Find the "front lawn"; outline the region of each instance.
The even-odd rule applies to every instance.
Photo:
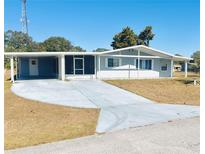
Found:
[[[160,103],[182,104],[197,105],[199,105],[200,99],[200,86],[195,86],[191,83],[190,83],[186,81],[191,79],[190,78],[184,79],[186,78],[176,78],[174,79],[146,79],[140,80],[110,80],[104,81],[106,82],[121,88],[132,92],[157,102]]]
[[[11,85],[9,81],[5,81],[4,91],[5,101],[5,107],[4,111],[5,119],[4,117],[5,140],[5,149],[10,149],[39,144],[51,142],[61,140],[74,138],[89,135],[95,134],[96,125],[99,113],[99,110],[95,109],[84,109],[67,107],[61,106],[42,103],[22,98],[17,96],[11,92],[10,87]]]

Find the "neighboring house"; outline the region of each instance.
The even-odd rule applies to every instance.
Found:
[[[183,61],[185,64],[185,76],[187,76],[187,64],[191,59],[191,58],[173,55],[163,51],[157,50],[143,45],[134,46],[113,50],[101,52],[35,52],[15,52],[5,53],[6,57],[10,58],[11,64],[11,80],[14,81],[14,58],[17,58],[17,79],[28,79],[51,78],[58,78],[62,80],[75,78],[110,79],[128,79],[149,78],[172,77],[173,71],[173,65],[174,61]]]
[[[179,64],[175,64],[174,67],[174,71],[177,72],[182,71],[182,66]]]

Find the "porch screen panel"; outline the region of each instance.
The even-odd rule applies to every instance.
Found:
[[[73,56],[65,56],[65,73],[68,74],[73,74],[74,73],[73,70]]]
[[[94,74],[95,72],[95,71],[94,56],[84,56],[84,74]]]
[[[56,76],[58,72],[56,71],[58,71],[57,68],[57,62],[56,57],[39,57],[38,60],[38,66],[39,76],[42,77],[54,77]]]

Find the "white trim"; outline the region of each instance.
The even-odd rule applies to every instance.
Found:
[[[151,65],[151,70],[154,70],[154,59],[152,59],[152,65],[151,63],[152,67]]]
[[[73,59],[74,63],[73,67],[74,73],[74,75],[84,75],[84,57],[74,57]],[[75,60],[77,60],[78,59],[82,60],[83,68],[81,69],[76,69],[75,66],[76,62],[75,64]],[[76,74],[75,71],[77,70],[82,70],[83,72],[83,74]]]
[[[95,79],[95,75],[94,74],[90,75],[92,74],[77,75],[69,74],[64,75],[66,76],[66,79],[71,80],[80,80],[78,79],[82,80],[86,80]]]
[[[109,68],[108,65],[108,58],[105,58],[105,67],[108,68]]]
[[[95,77],[97,80],[97,56],[95,54],[94,59],[94,64],[95,68],[94,69],[95,73]]]
[[[63,80],[64,82],[65,78],[65,56],[63,56],[65,55],[61,56],[61,80]]]
[[[61,57],[59,55],[58,60],[58,79],[61,79]]]
[[[100,73],[100,68],[101,62],[100,63],[100,59],[101,61],[100,56],[98,56],[98,70]]]
[[[129,66],[128,75],[128,79],[130,79],[130,64],[129,62]]]

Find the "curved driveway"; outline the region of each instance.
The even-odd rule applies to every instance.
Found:
[[[199,116],[199,107],[195,106],[182,105],[158,104],[142,97],[138,95],[132,93],[98,80],[76,80],[64,82],[59,80],[24,80],[22,81],[17,81],[12,87],[12,91],[16,94],[23,97],[30,99],[37,100],[43,102],[62,105],[75,107],[88,108],[101,108],[101,110],[96,131],[97,132],[104,132],[117,130],[127,128],[152,124],[159,122],[164,122],[175,119],[181,119],[190,117]]]

